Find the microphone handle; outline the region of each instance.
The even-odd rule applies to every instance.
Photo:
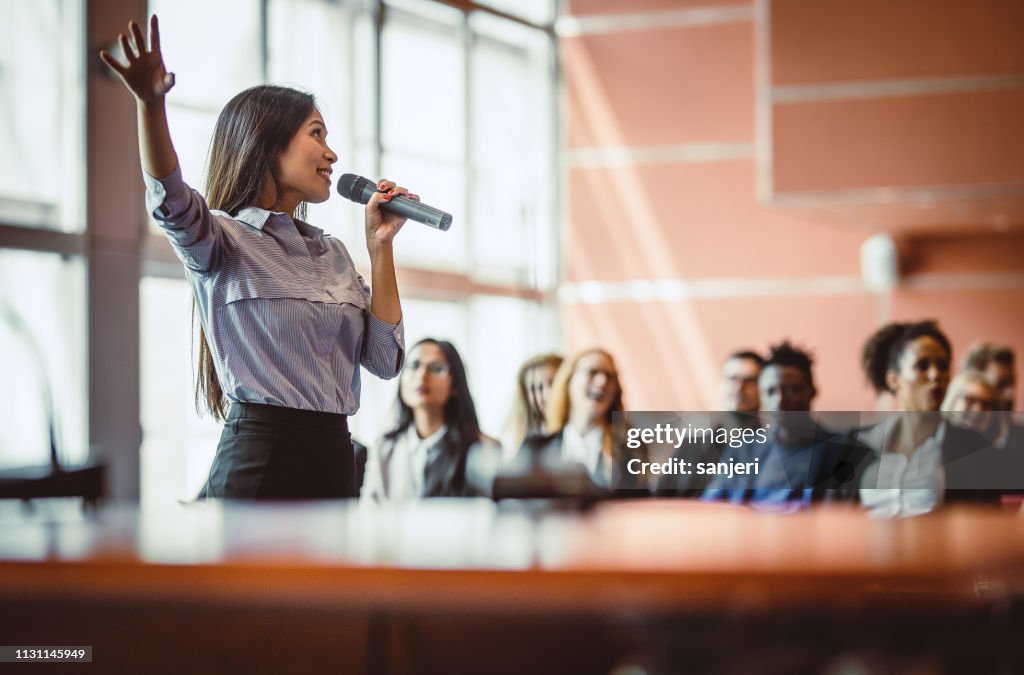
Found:
[[[388,201],[380,204],[381,209],[427,225],[442,231],[446,231],[450,228],[452,221],[452,216],[445,212],[420,202],[397,194]]]

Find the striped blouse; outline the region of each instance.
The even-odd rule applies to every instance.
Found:
[[[223,391],[229,400],[351,415],[359,409],[361,364],[380,378],[391,379],[401,371],[404,358],[404,333],[402,321],[397,326],[380,320],[370,312],[370,290],[343,244],[321,230],[284,214],[253,207],[245,208],[235,216],[209,209],[203,197],[184,183],[179,169],[160,180],[145,174],[147,209],[162,227],[186,271]]]

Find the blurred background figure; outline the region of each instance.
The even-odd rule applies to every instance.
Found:
[[[1011,411],[1015,408],[1016,388],[1015,356],[1013,351],[1009,347],[988,342],[982,342],[974,345],[970,348],[965,358],[964,369],[977,372],[983,375],[996,391],[1000,410]]]
[[[860,438],[876,455],[875,462],[868,468],[860,482],[861,501],[875,514],[890,516],[929,512],[941,502],[943,489],[942,462],[947,426],[937,414],[949,383],[952,354],[949,340],[931,320],[917,323],[893,323],[885,325],[873,334],[864,345],[861,362],[866,376],[878,395],[890,393],[895,410],[917,414],[890,417],[861,431]]]
[[[760,427],[760,420],[757,414],[760,408],[758,379],[766,360],[762,356],[751,350],[739,350],[730,354],[722,364],[719,382],[720,410],[708,418],[717,438],[719,429],[752,428]],[[701,496],[712,476],[693,473],[692,474],[664,475],[657,482],[656,491],[659,496]],[[699,462],[718,462],[726,448],[725,444],[714,442],[707,443],[682,443],[671,456],[695,465]],[[703,427],[702,416],[696,416],[696,423]]]
[[[496,443],[481,433],[463,362],[456,348],[449,342],[427,338],[416,343],[409,352],[406,364],[401,374],[397,402],[397,421],[378,443],[369,449],[361,497],[377,501],[402,501],[422,498],[484,495],[489,492],[488,477],[473,470],[467,471],[467,465],[497,466],[497,461],[470,461],[470,455],[481,454],[496,456],[501,452]]]
[[[767,441],[748,443],[739,448],[729,447],[723,450],[722,459],[743,463],[758,462],[758,472],[754,474],[716,475],[702,497],[707,500],[727,499],[736,502],[748,500],[758,503],[810,502],[816,489],[828,492],[829,497],[853,497],[852,482],[854,466],[863,460],[868,451],[861,446],[845,443],[815,421],[810,413],[817,391],[812,370],[813,360],[808,352],[784,341],[771,347],[758,378],[759,393]],[[841,464],[846,467],[847,471],[839,471]]]
[[[583,468],[596,486],[608,490],[640,489],[645,487],[644,477],[630,475],[625,466],[631,457],[644,456],[644,451],[631,451],[628,457],[622,451],[624,444],[616,441],[612,414],[624,411],[623,393],[618,370],[612,356],[602,349],[596,348],[579,352],[563,362],[556,373],[547,403],[546,418],[547,436],[526,440],[514,459],[512,469],[520,472],[538,469],[558,471],[574,465]]]
[[[545,416],[546,404],[555,375],[564,358],[557,354],[550,353],[534,356],[522,364],[517,374],[516,385],[512,406],[502,439],[502,445],[507,457],[512,458],[527,437],[545,433]]]
[[[858,439],[875,453],[875,459],[859,479],[861,501],[873,514],[884,516],[913,515],[930,511],[945,501],[989,497],[984,488],[991,483],[993,458],[984,451],[992,445],[975,431],[946,423],[938,411],[949,387],[952,352],[950,341],[933,320],[910,323],[890,323],[876,331],[865,344],[862,354],[862,366],[876,393],[891,393],[897,411],[905,414],[887,416],[884,421],[859,430]]]
[[[1024,427],[1014,423],[1013,416],[1016,400],[1016,385],[1015,356],[1013,350],[1009,347],[988,342],[974,344],[967,354],[964,365],[965,370],[981,374],[992,388],[995,394],[997,412],[992,419],[993,428],[989,430],[994,443],[999,448],[1015,448],[1024,452]]]
[[[749,413],[757,412],[760,408],[758,379],[765,362],[764,358],[752,351],[746,350],[733,353],[723,362],[720,381],[721,410],[730,412]]]
[[[993,413],[999,405],[995,390],[981,373],[968,370],[957,375],[951,382],[940,409],[951,414],[946,416],[950,422],[973,429],[993,439],[989,434],[998,428],[998,418]]]

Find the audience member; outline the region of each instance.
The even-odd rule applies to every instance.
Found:
[[[1024,427],[1013,423],[1013,411],[1015,407],[1016,389],[1016,377],[1014,352],[1008,347],[991,343],[978,343],[971,348],[965,360],[965,370],[980,373],[996,391],[997,414],[993,415],[993,428],[990,432],[997,448],[1013,448],[1019,452],[1024,452]]]
[[[910,323],[891,323],[876,331],[865,344],[862,355],[862,367],[877,393],[892,393],[898,414],[889,416],[882,422],[853,432],[857,439],[873,451],[875,457],[859,478],[861,501],[877,516],[913,515],[930,511],[946,500],[986,496],[983,490],[990,485],[990,456],[983,452],[990,444],[975,432],[945,423],[939,410],[949,384],[952,349],[949,340],[932,320]]]
[[[730,355],[723,363],[720,382],[721,410],[730,412],[745,413],[756,413],[760,408],[758,379],[765,362],[763,357],[752,351],[739,351]]]
[[[732,352],[723,362],[719,381],[720,413],[712,415],[709,420],[715,431],[714,438],[720,438],[719,429],[756,428],[760,426],[760,419],[757,414],[760,407],[758,378],[764,363],[764,357],[750,350]],[[656,485],[656,493],[660,496],[683,496],[690,497],[702,495],[712,477],[704,474],[670,474],[661,476]],[[671,456],[694,466],[699,462],[718,462],[726,445],[718,442],[683,443]]]
[[[402,501],[426,497],[486,495],[489,491],[488,476],[476,475],[466,465],[474,463],[473,455],[496,455],[501,452],[497,444],[482,435],[462,359],[452,343],[427,338],[416,343],[409,352],[407,362],[401,374],[397,402],[397,422],[369,452],[361,496],[377,501]],[[477,461],[480,466],[496,465],[497,461]]]
[[[976,430],[992,440],[988,434],[993,431],[993,426],[998,425],[998,421],[993,413],[999,404],[997,400],[996,392],[981,373],[968,370],[959,374],[952,380],[940,409],[947,414],[946,419],[955,424]]]
[[[722,458],[746,466],[756,461],[757,473],[719,474],[712,479],[702,498],[709,500],[726,498],[735,502],[749,500],[759,503],[808,502],[816,495],[832,499],[854,497],[854,467],[863,461],[869,452],[861,446],[845,444],[812,418],[810,411],[817,393],[812,370],[812,359],[808,353],[785,341],[772,347],[758,378],[760,400],[765,421],[767,442],[748,443],[739,448],[727,448]]]
[[[505,452],[514,455],[528,436],[542,435],[546,432],[545,421],[546,402],[556,373],[564,358],[556,354],[542,354],[531,358],[522,364],[517,374],[515,394],[505,432],[502,437],[502,444]]]
[[[563,362],[556,373],[547,403],[546,428],[548,435],[527,440],[518,452],[511,469],[515,471],[540,470],[558,471],[574,466],[583,467],[595,485],[606,490],[633,490],[645,488],[643,477],[630,474],[625,465],[631,457],[646,457],[644,450],[634,451],[627,457],[622,443],[616,438],[612,414],[623,411],[623,392],[614,360],[608,352],[600,349],[590,349],[578,353]]]

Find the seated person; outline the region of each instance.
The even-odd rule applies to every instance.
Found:
[[[949,385],[952,350],[949,340],[933,321],[888,324],[875,332],[865,345],[862,360],[865,373],[877,392],[891,394],[898,414],[891,415],[884,421],[853,432],[857,439],[873,451],[874,459],[858,477],[860,498],[873,514],[884,516],[912,515],[929,512],[945,501],[960,500],[990,500],[999,495],[994,489],[1001,483],[999,459],[990,452],[991,444],[976,432],[946,422],[939,411]]]
[[[965,371],[956,376],[951,382],[941,406],[947,421],[979,432],[984,435],[996,431],[993,427],[997,422],[994,412],[998,404],[996,392],[982,374],[972,371]]]
[[[810,413],[812,402],[817,393],[812,372],[812,359],[807,353],[786,341],[772,347],[758,379],[760,399],[765,425],[767,442],[755,442],[725,450],[722,460],[745,464],[756,463],[757,473],[715,475],[702,496],[704,500],[752,501],[757,503],[808,502],[815,498],[838,499],[854,499],[855,467],[867,457],[867,450],[855,444],[848,444],[814,421]]]
[[[630,474],[626,469],[627,460],[635,457],[646,458],[645,449],[626,452],[624,444],[616,436],[612,414],[623,411],[623,393],[615,363],[610,354],[600,348],[580,352],[563,362],[555,375],[546,411],[546,425],[547,435],[527,438],[508,468],[510,473],[527,473],[533,471],[560,471],[582,469],[599,489],[607,491],[634,490],[647,491],[644,476]]]
[[[1014,423],[1013,412],[1015,407],[1016,387],[1015,356],[1013,350],[1005,346],[985,342],[974,345],[970,350],[965,360],[965,370],[981,374],[995,391],[997,414],[993,415],[993,427],[988,433],[997,448],[1014,448],[1014,452],[1024,452],[1024,426]]]
[[[758,377],[764,365],[764,358],[755,352],[745,350],[732,353],[722,364],[719,387],[720,399],[719,413],[711,415],[714,439],[723,438],[718,432],[722,429],[760,428],[761,421],[757,413],[760,407],[758,384]],[[692,497],[702,495],[711,477],[706,474],[686,473],[660,475],[655,492],[660,496],[679,496]],[[717,442],[686,442],[672,453],[672,457],[694,465],[698,462],[718,462],[727,448],[725,444]]]
[[[505,450],[514,454],[528,436],[541,435],[545,433],[545,417],[546,403],[556,372],[564,359],[556,354],[543,354],[531,358],[521,365],[517,375],[515,393],[505,432],[502,436],[502,445]]]
[[[500,447],[481,433],[463,362],[454,346],[448,342],[427,338],[416,343],[409,352],[400,380],[397,402],[397,422],[376,445],[369,448],[361,496],[376,501],[403,501],[427,497],[488,495],[493,476],[484,471],[474,471],[473,466],[485,467],[498,465],[482,456],[500,456]]]

